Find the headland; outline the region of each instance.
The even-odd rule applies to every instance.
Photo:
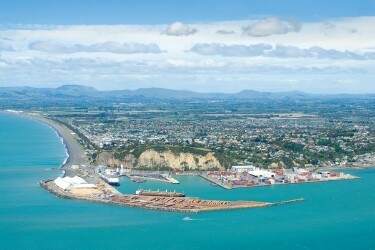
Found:
[[[49,192],[61,198],[72,199],[123,206],[173,212],[190,213],[196,213],[208,211],[253,208],[265,207],[294,202],[302,201],[304,199],[298,199],[273,203],[274,202],[241,201],[202,200],[198,198],[188,197],[177,197],[137,195],[129,195],[120,193],[113,187],[104,182],[94,171],[94,167],[90,166],[85,156],[82,146],[78,143],[76,134],[68,128],[57,122],[41,116],[21,113],[23,116],[37,120],[46,124],[56,131],[66,148],[67,152],[67,159],[60,167],[63,172],[65,177],[73,179],[77,175],[84,180],[84,183],[78,184],[73,188],[65,190],[57,185],[54,180],[48,179],[40,181],[40,186]],[[84,175],[77,166],[81,166],[86,165]]]
[[[232,201],[202,200],[198,198],[161,196],[160,197],[123,194],[100,178],[101,174],[95,170],[95,166],[91,166],[85,155],[84,150],[78,141],[79,137],[70,129],[57,121],[49,119],[39,115],[28,114],[20,113],[26,117],[35,119],[48,125],[58,134],[66,148],[67,152],[67,157],[64,163],[60,167],[63,172],[62,177],[66,177],[66,179],[55,180],[49,179],[40,181],[40,186],[59,197],[63,198],[80,200],[125,206],[167,211],[191,213],[195,213],[207,211],[262,207],[272,206],[282,204],[302,201],[302,198],[288,201],[274,202],[244,201]],[[236,188],[264,186],[271,183],[261,183],[255,184],[248,181],[232,181],[227,178],[228,173],[222,173],[209,172],[199,175],[215,185],[228,189]],[[357,177],[351,176],[338,176],[334,178],[326,179],[329,180],[355,179]],[[311,181],[307,180],[302,181],[299,179],[295,183],[306,183],[310,182],[327,181],[325,180],[315,180]],[[282,183],[272,183],[273,184],[293,184],[282,181]],[[83,181],[74,182],[75,177]]]

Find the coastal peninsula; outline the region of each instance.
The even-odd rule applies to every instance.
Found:
[[[88,160],[85,154],[82,145],[77,141],[80,139],[77,134],[60,122],[38,115],[21,113],[25,116],[34,119],[49,125],[58,134],[66,148],[68,156],[64,164],[60,167],[63,172],[62,176],[55,179],[41,180],[40,186],[61,198],[74,199],[118,205],[169,211],[194,213],[206,211],[261,207],[264,207],[288,203],[303,201],[302,198],[288,201],[276,202],[232,201],[202,200],[198,198],[182,197],[175,197],[168,193],[161,193],[157,195],[160,197],[123,194],[111,185],[101,172],[100,168],[93,166]],[[275,175],[284,176],[277,172],[271,172],[262,170],[249,166],[234,166],[231,172],[201,172],[199,175],[215,185],[228,189],[244,187],[284,184],[289,183],[283,178],[275,182]],[[297,175],[293,174],[293,183],[300,183],[335,180],[350,179],[354,179],[357,177],[344,174],[340,175],[334,174],[330,174],[328,178],[318,179],[301,179],[310,176],[308,172],[301,172]],[[252,180],[260,181],[258,184],[245,180],[249,175],[258,177]],[[233,181],[233,178],[239,178],[243,181]],[[175,182],[178,183],[174,178],[168,177]],[[131,174],[123,174],[130,178]]]
[[[134,207],[165,211],[189,213],[195,213],[207,211],[224,210],[265,207],[301,201],[304,199],[298,199],[287,201],[273,203],[273,202],[236,201],[202,200],[198,198],[180,197],[162,197],[148,196],[128,195],[122,194],[113,187],[104,182],[97,176],[93,170],[92,166],[85,165],[86,174],[82,174],[77,166],[88,164],[84,154],[82,146],[77,141],[76,134],[63,125],[55,121],[39,116],[27,114],[21,114],[27,117],[34,119],[47,124],[58,133],[62,139],[68,153],[68,157],[65,162],[60,168],[64,171],[63,177],[72,178],[80,174],[86,184],[92,183],[95,187],[92,186],[88,188],[65,190],[58,186],[53,179],[41,180],[40,186],[59,197],[69,199],[75,199],[79,200],[124,206]],[[89,177],[87,173],[91,174]]]

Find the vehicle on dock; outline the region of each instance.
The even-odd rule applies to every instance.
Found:
[[[135,194],[137,195],[148,196],[153,196],[170,197],[185,197],[186,195],[182,193],[179,193],[175,191],[171,192],[167,190],[165,191],[158,191],[160,190],[154,191],[148,190],[138,189]]]

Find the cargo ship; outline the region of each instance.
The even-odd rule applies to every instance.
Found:
[[[153,196],[170,197],[185,197],[185,194],[176,192],[177,191],[171,192],[167,191],[154,191],[148,190],[138,189],[135,194],[137,195],[148,196]]]

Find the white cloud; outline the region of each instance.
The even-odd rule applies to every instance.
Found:
[[[299,83],[299,90],[306,90],[305,83],[309,80],[317,90],[339,79],[353,80],[360,84],[352,91],[375,91],[375,48],[375,16],[327,20],[329,26],[323,22],[305,22],[302,29],[298,32],[299,26],[298,22],[277,20],[281,23],[281,31],[289,31],[283,35],[253,36],[244,35],[242,28],[251,24],[256,24],[260,20],[250,20],[186,24],[176,25],[184,28],[175,27],[170,31],[175,35],[166,35],[166,25],[89,25],[51,26],[35,25],[1,26],[0,44],[0,86],[13,84],[46,86],[63,84],[68,82],[88,85],[92,84],[99,88],[121,87],[124,82],[136,87],[159,86],[179,89],[187,86],[196,90],[208,89],[212,90],[236,88],[249,88],[267,82],[270,89],[277,89],[283,83],[286,89],[296,86],[284,80],[281,84],[280,79],[297,79]],[[254,85],[245,85],[252,80]],[[357,32],[347,32],[354,28]]]
[[[0,51],[12,51],[14,50],[12,46],[4,43],[0,42]]]
[[[196,44],[189,50],[201,55],[209,56],[212,55],[217,55],[233,57],[250,57],[259,56],[263,55],[266,50],[272,49],[272,46],[268,44],[261,44],[247,45],[249,46],[243,45],[229,45],[214,43],[210,44]]]
[[[268,36],[272,35],[281,34],[285,34],[289,32],[296,32],[300,31],[301,27],[301,23],[295,20],[289,21],[284,21],[276,17],[272,17],[267,19],[258,21],[248,26],[243,28],[244,34],[251,36],[260,37]]]
[[[124,54],[151,53],[155,54],[162,53],[162,51],[157,44],[153,43],[149,44],[133,43],[122,43],[122,44],[114,42],[97,43],[89,45],[76,44],[72,45],[65,45],[60,43],[40,41],[38,41],[30,44],[28,49],[50,53],[59,53],[64,54],[68,53],[89,52],[106,52]]]
[[[265,52],[264,56],[283,58],[314,58],[321,59],[344,60],[371,60],[372,58],[367,56],[364,54],[360,54],[355,52],[347,51],[342,51],[331,49],[326,49],[318,46],[314,46],[310,48],[306,49],[299,48],[295,46],[276,45],[276,47],[272,50]]]
[[[370,60],[374,59],[373,53],[367,53],[361,54],[348,51],[340,51],[332,49],[326,49],[316,46],[305,49],[294,46],[277,44],[275,47],[269,44],[237,45],[239,44],[231,45],[219,44],[217,43],[205,44],[197,43],[189,51],[196,53],[200,55],[209,56],[218,55],[226,57],[254,57],[261,56],[265,57],[282,58],[314,58],[321,59],[344,60],[344,59],[351,60]]]
[[[216,31],[217,34],[228,35],[236,33],[235,32],[231,30],[220,30]]]
[[[170,24],[165,31],[165,34],[173,36],[186,36],[191,35],[197,32],[197,29],[193,28],[192,29],[189,25],[181,23],[182,22],[177,22]]]
[[[311,81],[312,90],[319,92],[319,84],[322,84],[322,78],[325,82],[323,87],[337,79],[342,79],[344,75],[348,80],[360,82],[366,81],[361,88],[351,89],[355,91],[374,91],[374,74],[370,74],[351,64],[347,67],[340,65],[335,66],[331,63],[319,64],[320,63],[303,65],[306,59],[302,59],[293,65],[272,58],[263,62],[251,60],[235,60],[199,59],[193,60],[169,59],[165,61],[151,60],[123,60],[119,61],[103,60],[99,58],[91,59],[83,57],[70,58],[41,59],[35,58],[12,60],[0,59],[0,65],[4,64],[0,76],[0,83],[24,85],[41,86],[57,86],[67,82],[93,86],[100,89],[148,87],[152,86],[179,89],[188,87],[197,91],[238,91],[242,89],[253,89],[268,88],[274,91],[287,90],[296,83],[285,82],[285,78],[296,78],[306,92],[306,83]],[[350,91],[350,85],[345,91]],[[332,87],[332,92],[336,88]]]

